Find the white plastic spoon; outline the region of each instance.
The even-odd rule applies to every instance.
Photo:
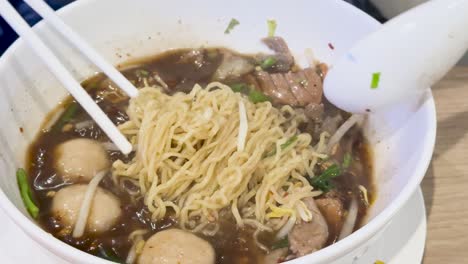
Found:
[[[333,65],[327,75],[324,82],[324,93],[328,100],[337,106],[348,112],[357,113],[377,112],[395,104],[402,100],[423,94],[426,89],[439,80],[449,71],[468,49],[468,0],[433,0],[408,11],[384,24],[380,29],[361,40]]]

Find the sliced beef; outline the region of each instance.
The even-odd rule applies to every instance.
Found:
[[[285,72],[289,71],[294,64],[294,58],[291,53],[285,41],[280,37],[269,37],[262,39],[263,43],[276,53],[273,55],[261,55],[257,58],[260,60],[263,60],[269,57],[275,57],[275,64],[273,70],[280,72]]]
[[[295,72],[281,73],[273,73],[273,74],[263,71],[258,71],[254,72],[253,77],[257,80],[253,81],[251,77],[247,78],[250,83],[257,87],[272,99],[274,103],[281,104],[288,104],[294,106],[299,106],[303,107],[309,104],[313,104],[320,105],[322,100],[322,95],[323,91],[321,78],[313,69],[307,68],[303,70]]]
[[[287,90],[287,92],[293,96],[292,91],[289,90],[289,85],[287,79],[286,79],[284,74],[271,74],[271,79],[272,77],[274,87],[280,90]],[[293,100],[297,103],[295,96]]]
[[[317,83],[314,75],[312,78],[305,76],[309,69],[305,69],[297,72],[291,72],[284,74],[288,82],[290,89],[297,100],[299,106],[304,106],[311,103],[319,104],[321,102],[322,94],[321,83],[321,79]]]
[[[290,246],[290,250],[298,256],[303,256],[311,253],[323,248],[323,247],[327,241],[329,234],[327,223],[324,217],[318,208],[313,198],[307,198],[302,201],[307,205],[307,206],[314,216],[310,222],[304,222],[302,221],[295,225],[291,231],[288,235],[289,242]]]
[[[332,226],[337,227],[336,229],[339,230],[342,224],[343,217],[344,213],[343,205],[342,203],[339,199],[333,198],[321,198],[316,200],[316,203],[318,207],[324,216],[327,221],[328,224]]]
[[[301,71],[304,72],[306,79],[306,83],[304,87],[311,95],[313,99],[308,103],[321,103],[322,99],[323,91],[323,85],[322,80],[318,73],[314,69],[310,68],[305,68],[305,69]]]
[[[290,56],[291,58],[292,56],[289,49],[289,48],[283,38],[276,36],[271,37],[263,38],[262,41],[267,47],[279,54],[285,54]]]
[[[287,85],[285,85],[286,81],[282,82],[279,80],[280,76],[274,76],[277,86],[275,84],[272,77],[275,74],[270,74],[266,72],[262,71],[255,72],[255,76],[259,85],[260,90],[272,99],[275,103],[296,105],[297,101],[296,99]]]
[[[310,93],[306,90],[304,86],[305,86],[306,82],[304,74],[301,72],[294,73],[291,72],[284,74],[285,78],[287,81],[289,88],[295,97],[298,103],[298,105],[304,105],[308,102],[314,100],[311,97]]]
[[[281,104],[286,104],[303,107],[309,104],[314,104],[321,105],[323,90],[322,83],[322,79],[315,69],[307,68],[297,71],[292,70],[294,63],[294,59],[285,41],[280,37],[269,37],[262,40],[269,48],[275,52],[274,56],[262,54],[257,56],[257,60],[262,61],[269,57],[275,57],[275,64],[266,72],[261,70],[256,71],[253,75],[257,81],[249,82],[257,87],[272,99],[274,103]]]
[[[261,86],[256,77],[257,73],[255,72],[251,74],[249,74],[244,76],[243,79],[246,83],[259,90],[261,90]]]
[[[331,198],[323,197],[325,198],[316,199],[316,203],[318,207],[324,216],[328,224],[330,234],[332,234],[335,238],[339,233],[343,225],[345,210],[344,212],[343,203],[340,199],[336,198]]]

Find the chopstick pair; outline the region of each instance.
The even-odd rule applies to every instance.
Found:
[[[5,20],[17,33],[24,40],[43,61],[50,70],[74,98],[85,110],[93,119],[122,153],[127,154],[131,152],[132,148],[131,144],[118,129],[81,86],[47,46],[35,33],[27,23],[7,0],[0,0],[0,14]],[[25,2],[41,16],[47,23],[55,28],[60,33],[64,36],[80,51],[98,67],[128,95],[135,98],[138,94],[138,90],[118,71],[101,56],[57,16],[54,11],[43,0],[25,0]]]

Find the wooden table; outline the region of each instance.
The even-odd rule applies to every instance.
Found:
[[[468,67],[457,67],[433,88],[436,105],[438,123],[436,144],[432,162],[422,183],[428,219],[428,233],[423,264],[437,264],[441,263],[454,264],[468,263]]]

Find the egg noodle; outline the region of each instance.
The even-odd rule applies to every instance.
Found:
[[[314,175],[314,168],[320,158],[325,158],[327,134],[323,132],[315,146],[311,145],[311,134],[299,132],[298,126],[307,120],[304,113],[289,106],[274,108],[270,102],[253,103],[244,95],[233,92],[229,86],[214,81],[203,88],[196,84],[190,93],[165,94],[161,87],[145,87],[140,89],[139,96],[130,100],[127,112],[130,120],[119,126],[120,131],[132,142],[136,149],[135,157],[129,163],[118,160],[112,165],[114,179],[130,179],[138,184],[145,203],[152,215],[153,220],[161,219],[170,214],[177,219],[181,228],[214,236],[218,229],[217,221],[221,213],[231,213],[238,226],[248,225],[263,231],[279,231],[297,220],[312,221],[313,215],[302,201],[306,197],[320,196],[320,191],[314,191],[306,177]]]

